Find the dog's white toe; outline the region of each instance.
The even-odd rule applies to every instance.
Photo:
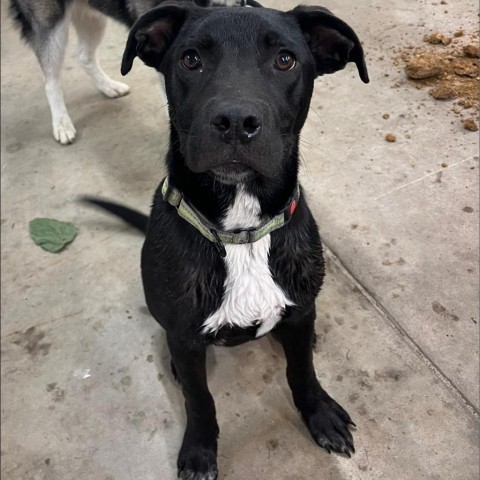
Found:
[[[63,117],[58,121],[53,121],[53,134],[56,141],[63,145],[71,144],[75,139],[76,134],[76,130],[72,122],[69,117]]]
[[[109,82],[105,82],[99,85],[97,85],[100,91],[106,96],[110,98],[116,98],[121,97],[126,95],[130,92],[130,88],[126,83],[119,82],[112,80],[107,81]]]

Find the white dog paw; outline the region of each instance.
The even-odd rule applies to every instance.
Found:
[[[53,134],[56,141],[63,145],[71,144],[74,140],[76,135],[76,130],[70,118],[66,117],[63,117],[56,121],[53,122]]]
[[[110,98],[116,98],[121,97],[126,95],[130,92],[130,88],[127,84],[109,79],[108,81],[103,82],[97,86],[102,93],[106,96]]]

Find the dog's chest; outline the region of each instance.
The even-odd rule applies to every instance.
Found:
[[[245,328],[258,325],[256,336],[262,336],[272,329],[281,318],[286,306],[293,305],[279,286],[274,282],[269,267],[270,234],[253,243],[240,245],[230,244],[225,245],[226,255],[225,259],[226,277],[224,285],[224,293],[221,305],[203,324],[203,333],[214,333],[224,326],[234,326]],[[254,228],[260,225],[260,206],[258,200],[249,194],[240,186],[237,190],[235,201],[229,209],[223,221],[223,229],[228,230]]]

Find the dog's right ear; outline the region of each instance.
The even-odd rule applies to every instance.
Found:
[[[174,3],[169,3],[149,11],[138,19],[132,27],[129,34],[122,60],[121,69],[122,75],[126,75],[131,70],[135,57],[138,56],[145,64],[158,70],[166,52],[181,28],[188,14],[188,8],[182,5]]]

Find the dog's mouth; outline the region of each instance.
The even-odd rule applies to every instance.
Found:
[[[235,184],[243,182],[250,180],[255,177],[256,173],[254,169],[250,167],[244,165],[240,163],[227,163],[214,167],[208,172],[213,176],[219,181],[226,184]]]

